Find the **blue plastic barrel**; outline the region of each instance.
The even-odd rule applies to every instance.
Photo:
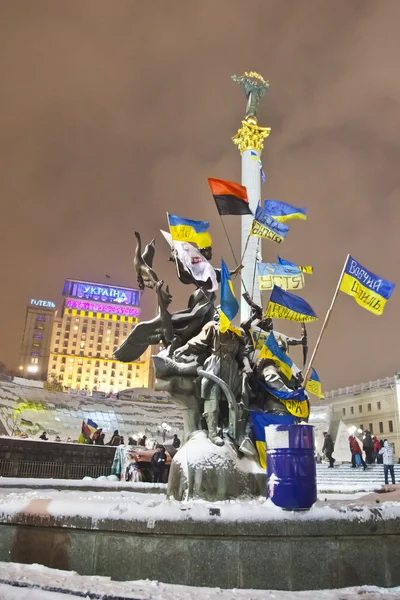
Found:
[[[265,428],[267,452],[267,497],[277,506],[287,510],[305,510],[310,509],[317,499],[316,476],[316,467],[314,455],[314,436],[313,425],[304,425],[271,425]]]

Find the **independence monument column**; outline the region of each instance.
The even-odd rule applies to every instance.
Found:
[[[264,80],[262,76],[254,72],[245,73],[241,77],[232,76],[233,80],[241,85],[248,100],[244,119],[237,133],[232,139],[235,145],[237,145],[242,157],[242,185],[247,188],[250,209],[255,213],[256,208],[261,199],[261,155],[263,148],[263,140],[270,135],[270,128],[261,127],[257,125],[257,112],[260,101],[269,86],[269,82]],[[261,306],[261,296],[258,286],[258,276],[256,270],[256,260],[261,258],[261,239],[256,237],[248,237],[253,219],[251,215],[243,215],[242,220],[241,233],[241,249],[242,263],[244,267],[241,273],[242,285],[242,294],[247,290],[255,303]],[[241,321],[246,320],[250,314],[250,307],[241,297]]]

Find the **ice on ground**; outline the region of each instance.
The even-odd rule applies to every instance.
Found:
[[[201,588],[160,583],[156,581],[130,581],[125,582],[113,581],[108,577],[90,576],[81,576],[74,572],[55,570],[39,565],[27,565],[0,562],[0,580],[4,582],[0,588],[0,600],[69,600],[84,596],[118,598],[130,600],[294,600],[400,600],[400,587],[386,589],[373,586],[363,586],[333,590],[304,591],[300,592],[265,590],[249,590],[241,589],[224,590],[217,588]],[[21,584],[26,587],[14,587],[6,584],[12,582],[16,585]]]

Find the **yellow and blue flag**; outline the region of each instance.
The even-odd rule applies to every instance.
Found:
[[[225,262],[221,259],[221,277],[220,300],[220,330],[222,334],[228,330],[234,331],[236,334],[241,335],[241,331],[230,324],[232,322],[239,310],[239,304],[235,297],[232,282],[229,271]]]
[[[260,351],[259,359],[266,358],[272,359],[277,363],[279,368],[285,376],[289,379],[291,379],[293,374],[292,371],[293,362],[287,354],[280,348],[278,343],[272,331],[269,335]]]
[[[262,180],[265,184],[266,180],[266,177],[263,169],[260,155],[256,151],[252,150],[251,151],[251,159],[256,161],[257,162],[259,166],[262,179]]]
[[[260,464],[263,469],[266,469],[266,448],[265,427],[272,425],[295,424],[299,421],[293,416],[287,415],[277,415],[254,411],[250,411],[250,415],[256,447],[259,457]]]
[[[285,238],[290,228],[288,225],[279,222],[269,215],[261,208],[260,204],[258,204],[250,231],[251,236],[269,239],[278,243],[281,243]]]
[[[282,222],[293,219],[298,219],[305,220],[307,217],[307,210],[304,208],[298,208],[284,202],[277,201],[273,200],[264,200],[264,210],[276,220]]]
[[[387,280],[380,278],[365,268],[357,261],[349,255],[341,282],[339,290],[353,297],[359,305],[376,315],[382,315],[386,302],[390,297],[393,291],[395,284]]]
[[[306,384],[306,390],[319,398],[324,399],[325,397],[322,391],[322,388],[320,380],[318,375],[315,369],[313,368],[312,367],[312,372]]]
[[[98,425],[92,419],[88,419],[87,421],[87,425],[93,434],[97,429],[98,431]]]
[[[296,268],[300,270],[302,272],[306,274],[313,274],[313,267],[311,266],[307,266],[297,265],[278,256],[277,258],[280,265],[290,268]]]
[[[294,390],[284,391],[274,389],[259,381],[258,383],[268,392],[280,401],[285,407],[288,412],[299,419],[303,420],[309,418],[309,403],[307,402],[308,398],[304,389],[305,388],[299,388]]]
[[[209,223],[205,221],[199,221],[182,218],[174,214],[168,214],[168,218],[171,236],[173,240],[178,241],[195,243],[198,247],[203,248],[208,247],[212,245],[211,237],[208,231],[209,227]]]
[[[265,313],[265,318],[275,318],[299,322],[311,322],[317,320],[318,317],[310,305],[303,299],[289,292],[283,290],[279,287],[275,285],[270,297],[270,300]]]
[[[286,290],[301,290],[304,286],[304,276],[298,266],[288,263],[290,266],[272,263],[262,263],[258,262],[257,266],[259,289],[263,291],[270,290],[276,285]]]

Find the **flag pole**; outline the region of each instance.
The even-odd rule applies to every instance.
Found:
[[[311,373],[312,366],[316,355],[324,332],[328,324],[329,319],[333,310],[338,294],[340,290],[340,287],[350,255],[348,254],[345,261],[339,280],[337,285],[329,308],[327,312],[319,335],[308,365],[304,375],[303,386],[305,388]]]
[[[177,260],[177,253],[174,245],[174,241],[171,234],[172,242],[172,245],[173,253],[175,261],[178,279],[180,280],[180,275],[179,268]],[[169,213],[168,211],[166,212],[167,216],[168,224],[170,232],[171,233],[171,229],[169,217]]]

